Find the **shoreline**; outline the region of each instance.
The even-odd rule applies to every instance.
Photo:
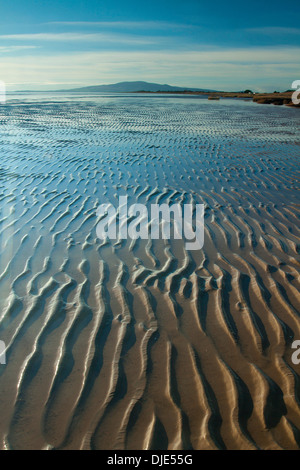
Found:
[[[136,93],[170,94],[191,95],[200,95],[207,96],[211,100],[217,100],[221,98],[234,98],[247,100],[251,100],[256,103],[261,104],[272,104],[281,106],[284,105],[296,108],[300,108],[300,105],[295,105],[292,101],[291,96],[292,98],[293,91],[286,92],[270,93],[255,93],[233,92],[215,92],[189,91],[159,91],[151,92],[142,90],[142,91],[133,92]]]

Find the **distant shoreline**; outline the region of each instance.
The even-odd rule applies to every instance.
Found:
[[[199,95],[208,96],[208,99],[215,100],[222,98],[235,98],[242,99],[251,100],[256,103],[260,104],[264,104],[285,105],[291,107],[300,108],[300,105],[295,105],[292,101],[292,91],[285,92],[271,93],[255,93],[233,92],[213,92],[191,91],[157,91],[151,92],[142,90],[133,93],[140,93],[163,94],[170,94]]]
[[[222,98],[240,99],[247,100],[251,100],[256,103],[261,104],[265,104],[284,105],[289,107],[300,108],[300,105],[297,105],[292,102],[292,97],[293,91],[270,93],[253,93],[237,92],[211,91],[192,91],[187,89],[185,90],[163,91],[165,90],[157,91],[149,91],[145,90],[116,92],[117,91],[109,91],[105,92],[101,91],[83,91],[75,90],[49,90],[45,91],[39,90],[36,91],[32,90],[28,90],[20,91],[22,90],[8,92],[8,94],[21,93],[56,93],[60,94],[67,93],[100,93],[115,94],[113,93],[122,94],[152,94],[157,95],[161,94],[174,95],[194,95],[207,96],[209,100],[218,100]]]

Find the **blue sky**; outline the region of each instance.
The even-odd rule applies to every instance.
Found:
[[[226,90],[241,90],[247,88],[262,91],[284,90],[290,88],[292,81],[300,78],[300,1],[257,0],[247,3],[237,1],[167,0],[155,0],[144,2],[133,0],[72,0],[17,0],[6,2],[0,0],[0,80],[5,81],[9,90],[34,89],[56,89],[89,85],[114,83],[119,81],[142,80],[173,85]]]

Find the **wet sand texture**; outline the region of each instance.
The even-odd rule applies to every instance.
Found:
[[[300,449],[299,367],[291,362],[293,339],[300,339],[299,310],[299,110],[274,107],[259,107],[252,103],[165,98],[127,97],[107,98],[59,102],[13,102],[1,107],[0,232],[0,338],[7,344],[7,364],[0,367],[0,447],[6,449]],[[201,251],[186,251],[182,240],[114,240],[104,244],[96,237],[97,207],[108,200],[116,206],[119,195],[128,195],[129,203],[205,203],[205,244]]]

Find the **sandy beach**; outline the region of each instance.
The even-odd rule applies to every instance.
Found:
[[[251,101],[231,100],[210,101],[197,96],[131,95],[13,95],[0,109],[1,164],[0,169],[0,339],[6,343],[6,365],[0,365],[0,449],[167,449],[171,450],[238,449],[300,449],[300,367],[291,361],[293,340],[300,340],[299,249],[299,156],[299,110],[285,106],[259,106]],[[98,205],[108,201],[116,206],[119,195],[127,195],[130,203],[205,204],[205,240],[202,250],[186,251],[183,240],[113,240],[103,243],[96,235]]]

